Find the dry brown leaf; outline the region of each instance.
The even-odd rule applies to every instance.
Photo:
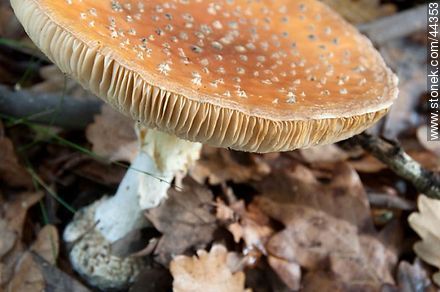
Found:
[[[439,250],[440,242],[440,200],[431,199],[421,194],[418,199],[418,204],[419,212],[415,212],[410,215],[408,220],[410,225],[423,240],[418,242],[414,245],[414,250],[419,257],[431,265],[440,269],[440,248]],[[440,284],[440,272],[437,272],[434,276],[434,280],[438,286]]]
[[[387,167],[386,165],[371,155],[367,154],[360,159],[354,160],[350,160],[349,163],[356,171],[363,173],[376,173],[386,169]]]
[[[155,252],[158,256],[157,260],[162,263],[167,264],[171,259],[173,255],[181,254],[191,247],[196,246],[202,246],[211,242],[213,238],[213,234],[217,227],[215,215],[211,214],[211,209],[213,197],[212,193],[204,186],[203,186],[188,177],[183,180],[183,189],[179,191],[171,187],[168,192],[168,199],[162,203],[159,207],[146,211],[146,216],[163,235],[159,241]]]
[[[300,150],[301,154],[305,161],[312,164],[315,163],[334,163],[347,160],[350,156],[335,144],[329,144],[327,145],[318,146]]]
[[[397,256],[390,251],[376,238],[371,236],[361,235],[358,239],[362,249],[356,254],[349,255],[350,253],[341,254],[333,253],[330,256],[330,269],[339,279],[348,284],[357,283],[362,283],[373,286],[379,286],[385,283],[393,284],[394,280],[391,271],[393,271],[394,266],[397,261]]]
[[[409,156],[419,163],[425,168],[434,172],[439,172],[440,170],[440,156],[439,156],[435,154],[431,151],[425,151],[417,149],[412,150],[410,149],[406,151]]]
[[[5,219],[0,219],[0,259],[5,255],[13,248],[17,238],[17,234],[12,230],[8,227],[8,223]]]
[[[259,182],[254,184],[259,191],[265,196],[277,202],[308,206],[318,210],[321,210],[337,218],[343,219],[355,225],[361,230],[372,230],[373,226],[368,199],[362,183],[357,173],[346,163],[342,162],[334,165],[331,171],[329,182],[321,182],[310,169],[301,165],[297,165],[293,169],[284,167],[281,169],[274,169],[271,174]],[[341,206],[351,206],[348,208],[341,208]]]
[[[18,262],[24,251],[24,247],[21,241],[24,223],[27,215],[27,210],[40,200],[44,195],[41,193],[23,193],[13,197],[10,201],[0,203],[0,214],[1,216],[0,221],[6,222],[8,234],[13,233],[16,238],[13,247],[8,249],[7,253],[0,257],[0,289],[9,282],[13,274],[17,262]],[[0,241],[9,240],[11,239],[1,237],[5,234],[1,234]],[[4,242],[2,245],[8,246],[8,243]]]
[[[138,144],[134,127],[134,122],[116,111],[107,105],[103,105],[101,114],[96,116],[95,117],[95,122],[87,127],[86,132],[87,139],[91,142],[93,146],[92,149],[95,153],[112,161],[124,161],[131,162],[135,157],[138,151]]]
[[[268,262],[271,267],[286,285],[286,286],[295,291],[299,290],[301,287],[301,269],[299,265],[295,262],[291,262],[271,256],[268,257]]]
[[[346,19],[350,22],[354,24],[358,24],[368,22],[376,19],[382,17],[393,14],[397,9],[392,5],[385,5],[381,4],[380,0],[320,0],[332,8],[340,14]]]
[[[60,270],[56,265],[52,265],[37,253],[33,253],[32,256],[35,263],[38,264],[40,271],[44,274],[45,287],[45,291],[62,292],[66,291],[79,292],[90,292],[90,290],[84,286],[77,280],[73,276],[66,273]]]
[[[267,249],[270,255],[287,261],[291,263],[296,263],[305,268],[312,271],[326,269],[338,276],[338,281],[349,286],[356,283],[365,283],[370,286],[380,287],[383,283],[393,283],[391,271],[396,261],[396,256],[392,253],[375,238],[359,234],[356,226],[344,220],[338,219],[324,212],[307,207],[283,203],[276,203],[266,198],[256,198],[258,206],[271,217],[283,223],[286,228],[272,236],[267,245]],[[344,207],[350,208],[349,204]]]
[[[268,243],[267,248],[269,253],[273,256],[287,260],[290,262],[297,262],[303,267],[310,269],[316,269],[327,259],[331,253],[343,254],[344,253],[357,254],[360,250],[360,244],[357,237],[357,228],[345,221],[337,219],[326,214],[326,213],[302,206],[275,203],[265,198],[257,198],[257,202],[261,209],[271,217],[283,223],[287,228],[275,234]]]
[[[270,167],[265,162],[261,156],[254,154],[227,150],[220,148],[216,148],[204,145],[201,157],[190,171],[190,175],[199,183],[204,183],[206,179],[212,185],[216,185],[228,181],[232,181],[236,183],[242,183],[251,180],[258,180],[262,177],[270,172]]]
[[[242,239],[243,239],[248,250],[255,249],[266,255],[265,245],[269,237],[273,234],[273,230],[270,226],[269,219],[256,205],[251,203],[247,208],[244,201],[240,200],[227,207],[222,201],[218,201],[217,206],[217,218],[227,224],[227,228],[232,234],[234,238],[234,241],[238,243]],[[232,223],[227,223],[232,221]]]
[[[17,39],[24,35],[24,31],[22,27],[16,18],[8,0],[0,0],[0,37],[5,38],[12,38]]]
[[[12,143],[5,135],[2,123],[0,122],[0,181],[2,181],[8,185],[14,187],[21,187],[30,188],[33,186],[31,177],[24,167],[19,164],[17,157],[14,151],[14,147]]]
[[[127,170],[119,165],[111,165],[105,164],[93,159],[88,159],[83,162],[73,169],[74,173],[79,176],[84,177],[91,181],[104,185],[115,187],[119,185],[123,178]]]
[[[302,285],[303,284],[301,291],[308,292],[324,291],[341,292],[372,292],[383,291],[378,287],[365,282],[361,283],[346,283],[330,272],[327,272],[320,270],[308,273],[304,278]]]
[[[421,291],[432,292],[437,291],[433,287],[427,272],[421,264],[419,259],[417,259],[412,265],[405,261],[400,262],[398,267],[397,278],[400,290],[401,291]]]
[[[58,232],[56,227],[52,225],[45,225],[41,230],[38,235],[36,240],[31,247],[30,250],[40,255],[46,261],[51,264],[55,264],[58,257],[59,251],[59,239]]]
[[[59,239],[56,227],[52,225],[46,225],[38,234],[37,239],[31,247],[29,251],[25,252],[17,264],[15,268],[14,276],[8,286],[9,291],[25,292],[30,291],[44,291],[45,285],[44,276],[38,265],[34,260],[31,252],[34,252],[38,254],[48,262],[52,264],[55,264],[59,251]]]
[[[170,265],[170,270],[173,276],[173,290],[177,292],[234,292],[251,291],[245,288],[245,275],[241,271],[233,273],[227,264],[228,251],[223,245],[214,245],[211,249],[209,253],[204,250],[197,251],[197,256],[192,257],[180,256],[175,257]]]

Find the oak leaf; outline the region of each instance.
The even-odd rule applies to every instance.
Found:
[[[211,209],[213,197],[212,193],[204,186],[203,186],[188,177],[183,180],[183,188],[180,190],[173,188],[168,189],[168,199],[156,208],[151,209],[146,211],[146,218],[151,221],[155,228],[161,232],[162,236],[159,241],[155,251],[158,256],[157,260],[165,265],[171,260],[172,255],[181,254],[191,247],[205,245],[212,241],[214,232],[217,228],[215,215],[211,214]]]
[[[421,194],[418,199],[418,204],[419,212],[415,212],[410,215],[408,220],[410,225],[423,240],[418,242],[414,245],[414,250],[417,255],[427,263],[440,269],[440,248],[439,250],[440,242],[440,200],[431,199]],[[433,275],[433,278],[437,285],[440,285],[440,271]]]
[[[228,252],[224,246],[220,245],[214,245],[211,249],[209,253],[204,250],[197,251],[197,256],[192,257],[182,256],[178,256],[174,258],[170,265],[170,269],[174,279],[173,284],[173,290],[177,292],[234,292],[251,291],[245,288],[245,276],[243,272],[239,271],[234,273],[227,264]]]

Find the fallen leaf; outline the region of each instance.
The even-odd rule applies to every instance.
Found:
[[[38,234],[37,239],[31,247],[29,251],[25,252],[16,265],[14,275],[8,286],[9,291],[24,291],[22,292],[31,291],[43,291],[45,287],[45,283],[44,276],[38,264],[33,260],[32,251],[38,254],[49,263],[54,264],[58,256],[59,250],[59,239],[56,227],[47,224]]]
[[[346,283],[341,279],[331,273],[321,270],[310,272],[304,277],[303,284],[301,291],[308,292],[324,291],[341,292],[362,291],[366,292],[370,292],[381,291],[380,287],[375,286],[370,283]]]
[[[301,269],[299,265],[295,262],[291,262],[271,256],[268,257],[268,262],[271,267],[277,274],[280,278],[286,285],[290,289],[295,290],[299,290],[301,287]]]
[[[173,291],[178,292],[222,292],[235,292],[248,291],[245,287],[245,275],[241,271],[233,273],[227,264],[228,251],[223,245],[214,245],[211,249],[209,253],[204,250],[197,250],[197,256],[192,257],[182,256],[178,256],[173,259],[170,265],[170,270],[173,277]]]
[[[420,258],[431,265],[440,269],[440,248],[439,250],[440,242],[440,200],[431,199],[421,194],[418,199],[418,204],[419,212],[415,212],[410,215],[408,219],[410,225],[413,230],[415,230],[422,240],[418,242],[414,245],[414,251]],[[440,285],[440,271],[435,274],[433,278],[437,285]]]
[[[9,200],[1,204],[0,207],[2,219],[7,221],[7,224],[10,230],[17,234],[18,238],[22,237],[23,226],[25,221],[28,209],[38,202],[43,197],[43,193],[39,192],[24,192],[14,196]]]
[[[217,185],[227,181],[232,181],[236,183],[242,183],[251,180],[258,180],[262,177],[270,172],[270,168],[260,155],[234,151],[220,148],[216,148],[208,146],[203,146],[202,155],[190,171],[190,175],[199,183],[204,183],[207,179],[209,184],[213,185]]]
[[[69,275],[65,273],[52,264],[47,261],[37,253],[32,253],[33,260],[37,264],[39,269],[42,273],[44,278],[45,286],[45,291],[58,292],[72,291],[73,292],[89,292],[90,290],[85,287],[79,282],[73,278]]]
[[[320,0],[332,8],[340,14],[346,19],[350,22],[354,24],[358,24],[368,22],[376,19],[382,17],[393,14],[396,10],[395,6],[391,5],[381,4],[381,0]]]
[[[274,202],[267,198],[262,197],[256,199],[258,206],[268,215],[272,218],[283,223],[285,228],[272,236],[267,245],[268,254],[291,263],[296,263],[307,270],[312,271],[324,269],[333,273],[345,286],[364,282],[371,286],[379,287],[385,283],[394,283],[391,272],[396,260],[396,256],[374,237],[359,234],[356,226],[346,221],[334,217],[322,211],[303,206],[292,204]]]
[[[55,264],[58,257],[59,251],[59,239],[58,232],[56,227],[52,225],[46,225],[41,230],[38,235],[36,240],[31,247],[30,250],[40,255],[46,261],[51,264]]]
[[[7,228],[7,234],[1,234],[2,236],[13,233],[15,237],[13,247],[9,249],[7,241],[11,240],[0,236],[0,240],[7,251],[0,259],[0,289],[10,281],[14,273],[15,267],[25,251],[25,248],[21,240],[22,236],[23,228],[28,209],[40,200],[43,196],[43,193],[24,193],[13,196],[13,198],[0,204],[0,221],[6,222]]]
[[[130,162],[134,159],[138,152],[138,144],[136,134],[134,128],[134,122],[107,105],[103,105],[101,114],[96,116],[95,117],[95,122],[87,127],[86,134],[87,139],[92,143],[92,151],[98,155],[113,161],[125,161]]]
[[[350,156],[335,144],[329,144],[327,145],[318,146],[300,150],[302,156],[306,162],[311,164],[316,163],[334,163],[347,160]]]
[[[117,165],[103,163],[93,159],[87,157],[87,160],[83,162],[74,168],[73,172],[77,175],[100,184],[113,187],[117,187],[122,180],[127,170],[127,169]]]
[[[400,291],[430,291],[434,292],[436,290],[431,286],[431,282],[429,279],[427,271],[423,268],[419,260],[416,260],[412,265],[405,261],[400,262],[398,267],[397,278],[398,284]]]
[[[231,204],[230,206],[226,206],[224,202],[220,201],[217,202],[217,218],[227,224],[227,228],[232,234],[236,243],[243,239],[245,243],[245,247],[248,251],[255,249],[259,251],[263,254],[266,254],[265,246],[268,238],[272,235],[273,231],[269,224],[270,220],[256,205],[251,203],[247,208],[244,201],[240,200]]]
[[[23,29],[18,20],[17,20],[11,7],[9,1],[3,0],[0,3],[0,37],[5,38],[12,38],[17,39],[25,34]]]
[[[376,173],[381,171],[387,169],[387,166],[383,163],[371,155],[367,154],[365,155],[359,159],[354,160],[350,160],[349,163],[356,171],[363,173]]]
[[[6,254],[13,248],[17,238],[17,234],[12,230],[9,229],[7,220],[1,219],[0,220],[0,259]]]
[[[158,257],[159,262],[166,264],[172,259],[172,255],[181,254],[191,247],[205,245],[212,241],[214,232],[217,228],[215,216],[211,212],[213,196],[209,190],[188,177],[183,180],[183,189],[180,191],[170,187],[168,194],[168,199],[163,202],[159,207],[152,209],[146,211],[146,217],[151,221],[155,228],[163,234],[158,243],[155,253]]]
[[[271,174],[267,176],[259,182],[253,184],[264,196],[278,202],[306,206],[323,211],[337,218],[343,219],[355,225],[361,230],[373,230],[373,225],[367,196],[362,183],[357,173],[346,163],[342,162],[334,165],[329,175],[330,180],[322,182],[316,177],[312,170],[302,165],[297,165],[293,168],[274,169]],[[341,206],[351,206],[348,208],[341,208]]]
[[[396,255],[387,249],[379,240],[372,236],[360,235],[358,238],[360,245],[360,252],[354,254],[346,253],[342,255],[337,253],[332,253],[330,256],[330,270],[340,279],[345,283],[364,283],[368,285],[375,285],[379,286],[386,283],[393,284],[394,280],[391,273],[397,260]]]
[[[406,151],[409,156],[419,163],[425,168],[431,171],[435,172],[439,172],[440,170],[440,156],[437,155],[431,151],[424,151],[419,149],[413,150],[408,150]]]
[[[31,177],[24,167],[21,166],[16,155],[14,151],[14,147],[11,141],[5,135],[2,123],[0,122],[0,180],[6,184],[13,187],[19,187],[30,188],[33,186]]]
[[[316,269],[327,259],[330,253],[334,253],[341,254],[345,253],[356,254],[360,251],[360,244],[357,237],[357,228],[347,222],[330,216],[321,211],[318,211],[308,207],[293,205],[275,203],[268,199],[264,198],[257,198],[257,203],[263,211],[273,218],[283,223],[287,228],[273,235],[267,245],[268,252],[275,257],[298,263],[303,267],[310,269]]]

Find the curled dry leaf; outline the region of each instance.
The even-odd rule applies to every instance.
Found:
[[[53,265],[37,253],[33,252],[32,257],[34,261],[38,266],[44,277],[45,287],[45,291],[61,292],[65,291],[82,292],[90,292],[90,290],[84,286],[72,276],[62,271],[55,265]]]
[[[405,261],[400,262],[398,267],[397,276],[399,287],[402,291],[419,291],[434,292],[435,290],[432,286],[428,276],[428,274],[421,264],[419,259],[415,259],[417,260],[412,265]]]
[[[244,201],[242,200],[233,203],[229,206],[226,206],[224,202],[218,199],[217,206],[217,218],[227,224],[227,229],[232,233],[235,242],[239,242],[242,238],[244,241],[248,251],[256,249],[262,254],[266,254],[265,246],[268,239],[273,233],[273,231],[269,223],[269,218],[261,211],[257,205],[252,203],[246,207]]]
[[[215,215],[211,214],[211,209],[213,197],[212,193],[205,187],[204,187],[188,177],[183,180],[183,189],[179,191],[171,187],[168,192],[168,199],[162,203],[159,207],[152,209],[146,211],[146,217],[151,221],[155,228],[161,232],[162,236],[159,241],[155,251],[158,256],[157,260],[164,264],[168,264],[172,257],[172,255],[181,254],[191,247],[205,245],[212,241],[214,232],[217,227]]]
[[[23,193],[13,197],[10,201],[2,202],[0,205],[0,222],[4,222],[2,224],[4,229],[0,235],[0,244],[2,247],[4,254],[0,256],[0,292],[4,285],[8,284],[13,275],[15,268],[21,257],[24,251],[24,247],[21,241],[24,223],[27,215],[27,210],[40,200],[44,194],[40,193]]]
[[[272,218],[283,223],[285,228],[272,236],[267,245],[268,253],[272,256],[290,263],[296,263],[310,271],[316,271],[320,270],[329,271],[336,276],[334,280],[349,286],[361,283],[378,288],[385,283],[394,283],[391,273],[392,269],[397,259],[395,255],[386,248],[383,244],[373,237],[359,234],[355,225],[344,220],[336,218],[322,211],[308,207],[285,203],[278,203],[263,197],[255,199],[259,207]],[[283,280],[283,274],[279,275]]]
[[[288,261],[271,256],[268,257],[268,262],[271,267],[285,284],[288,288],[296,291],[300,289],[301,285],[301,266],[294,262],[288,262]]]
[[[22,187],[29,188],[33,186],[31,177],[24,167],[21,166],[15,153],[13,143],[5,135],[2,123],[0,122],[0,180],[10,186],[15,187]]]
[[[376,173],[381,171],[387,169],[387,166],[376,158],[369,154],[365,154],[364,156],[359,159],[354,160],[350,160],[349,163],[356,171],[363,173]]]
[[[418,204],[419,212],[412,213],[409,217],[409,223],[413,230],[415,230],[422,239],[422,241],[417,242],[414,246],[414,250],[418,256],[426,262],[440,269],[440,248],[439,250],[440,242],[440,201],[426,197],[425,195],[420,195],[418,199]],[[440,272],[437,272],[433,278],[437,285],[440,285]]]
[[[240,271],[233,273],[227,264],[228,252],[224,246],[220,245],[214,245],[211,249],[209,253],[204,250],[197,251],[197,256],[192,257],[180,256],[175,257],[170,265],[170,270],[173,277],[173,290],[177,292],[234,292],[251,291],[245,288],[245,277],[244,273]]]
[[[202,155],[191,170],[190,175],[201,184],[206,180],[212,185],[216,185],[228,181],[232,181],[236,183],[242,183],[251,180],[258,180],[262,177],[270,172],[270,168],[260,155],[234,151],[230,151],[225,149],[206,146],[203,146]]]
[[[32,252],[35,252],[48,262],[48,263],[55,264],[59,251],[59,239],[56,227],[52,225],[46,225],[38,234],[37,239],[31,247],[30,250],[25,252],[20,259],[15,268],[14,276],[8,286],[9,291],[43,291],[45,287],[45,282],[43,273],[40,269],[39,265],[35,262],[32,256]]]
[[[364,189],[361,181],[358,175],[349,164],[343,162],[335,164],[329,175],[331,180],[328,182],[321,182],[310,169],[302,165],[298,165],[293,168],[274,169],[271,174],[259,182],[254,184],[256,188],[265,196],[276,202],[293,204],[302,206],[306,206],[323,211],[333,216],[347,221],[358,227],[361,230],[372,230],[373,227],[367,195]],[[350,208],[341,208],[341,206],[350,206]]]
[[[134,122],[113,109],[107,105],[103,105],[101,114],[96,116],[95,117],[95,122],[87,127],[86,132],[86,137],[93,145],[92,149],[95,153],[112,161],[124,161],[131,162],[135,157],[138,151],[138,145],[136,135],[134,128]]]
[[[17,234],[12,230],[8,227],[8,223],[5,219],[0,219],[0,259],[5,255],[13,248],[17,238]]]

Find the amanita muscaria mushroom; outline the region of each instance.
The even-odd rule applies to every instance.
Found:
[[[260,152],[284,151],[342,140],[363,131],[384,116],[397,95],[397,79],[368,40],[329,8],[315,0],[222,0],[212,1],[190,0],[112,0],[10,0],[15,12],[31,38],[44,53],[67,74],[120,111],[132,117],[145,126],[159,131],[148,130],[140,136],[145,145],[132,166],[170,181],[176,172],[184,170],[198,155],[200,144],[188,141],[198,142],[245,151]],[[143,224],[141,210],[155,206],[166,194],[168,183],[130,169],[114,198],[96,203],[76,219],[66,231],[65,238],[77,242],[70,257],[76,269],[101,287],[119,286],[131,280],[132,271],[121,272],[121,268],[133,269],[128,259],[118,259],[116,264],[105,266],[96,254],[105,252],[96,245],[81,244],[90,232],[80,238],[78,232],[93,229],[93,224],[97,222],[94,235],[103,241],[99,244],[106,246]]]

